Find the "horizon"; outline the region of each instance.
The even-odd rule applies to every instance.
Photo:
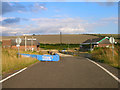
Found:
[[[64,35],[92,35],[92,34],[88,34],[90,33],[86,34],[61,34]],[[46,35],[61,35],[59,34],[35,34],[35,36]],[[118,34],[97,34],[95,35],[120,35]],[[17,36],[13,35],[15,36],[7,36],[10,37],[14,37],[21,36],[25,36],[23,35],[15,35]],[[28,35],[28,37],[31,36],[33,35]],[[94,33],[93,34],[94,35],[96,34]],[[0,36],[1,37],[2,37],[4,36]],[[6,35],[5,37],[7,37]]]

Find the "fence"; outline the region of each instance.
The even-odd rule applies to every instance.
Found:
[[[19,54],[25,57],[29,57],[36,58],[40,61],[59,61],[60,58],[58,54],[52,55],[39,55],[27,54]]]

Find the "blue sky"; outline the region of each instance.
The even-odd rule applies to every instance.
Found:
[[[21,35],[26,33],[30,33],[30,34],[34,33],[39,34],[59,34],[59,32],[62,32],[64,34],[75,34],[94,33],[98,33],[113,34],[117,34],[118,32],[118,3],[100,2],[3,2],[2,5],[2,17],[0,21],[1,23],[2,21],[2,26],[0,26],[0,27],[2,30],[2,35],[6,36],[15,35]]]

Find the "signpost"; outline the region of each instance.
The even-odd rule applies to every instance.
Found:
[[[33,45],[33,40],[37,40],[33,38],[34,35],[35,37],[35,34],[23,34],[24,37],[25,35],[25,51],[27,51],[27,40],[32,40],[31,41],[31,49]],[[28,39],[27,38],[27,36],[31,36],[32,35],[32,38]]]
[[[113,61],[114,59],[114,47],[115,39],[112,37],[111,36],[109,40],[112,45],[112,49],[113,55]]]
[[[18,59],[19,57],[19,51],[20,43],[22,42],[21,38],[16,38],[16,45],[17,43],[16,47],[18,47]]]
[[[33,41],[36,41],[36,38],[33,38],[33,35],[32,38],[30,38],[26,39],[31,41],[31,47],[32,53],[34,49],[33,45]]]
[[[110,37],[109,41],[111,42],[109,43],[113,43],[111,44],[115,43],[115,39],[112,37]]]

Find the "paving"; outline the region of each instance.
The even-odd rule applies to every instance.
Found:
[[[2,83],[2,87],[5,88],[118,88],[118,82],[112,77],[100,68],[86,59],[87,58],[82,57],[66,56],[61,56],[60,61],[56,62],[40,62],[30,67],[29,67],[24,71],[9,79]]]

